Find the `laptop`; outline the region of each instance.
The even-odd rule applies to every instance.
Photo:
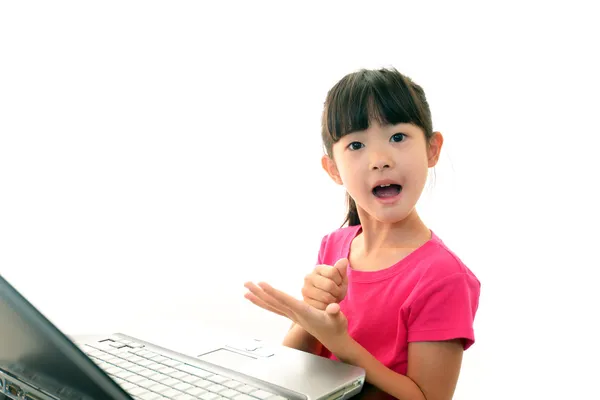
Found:
[[[80,336],[69,338],[47,319],[0,275],[0,399],[25,400],[186,400],[191,399],[214,400],[343,400],[358,394],[364,386],[365,371],[361,368],[278,345],[270,346],[256,340],[234,343],[217,343],[193,354],[180,352],[123,334]]]

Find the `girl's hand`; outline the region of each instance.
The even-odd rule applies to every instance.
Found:
[[[332,303],[340,303],[344,298],[346,294],[348,285],[347,271],[348,261],[345,257],[336,262],[334,266],[324,265],[317,265],[313,271],[305,277],[302,292],[303,298],[305,302],[320,310],[325,310],[327,306]]]
[[[288,318],[297,324],[301,326],[332,352],[336,348],[344,345],[349,338],[348,331],[348,321],[340,309],[339,304],[335,303],[329,304],[325,310],[320,310],[302,301],[296,299],[276,289],[265,283],[259,283],[258,286],[250,282],[244,285],[250,292],[244,296],[258,306],[269,311]]]

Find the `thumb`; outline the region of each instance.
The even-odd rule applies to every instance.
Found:
[[[341,309],[338,303],[331,303],[325,308],[326,314],[327,316],[336,323],[340,324],[345,322],[345,317],[343,313],[342,314]]]
[[[325,310],[329,316],[336,318],[340,313],[341,315],[341,310],[339,304],[337,303],[332,303],[328,304]]]
[[[335,263],[334,268],[336,268],[340,274],[342,278],[342,282],[345,283],[347,282],[347,271],[348,265],[349,263],[347,258],[341,258]]]

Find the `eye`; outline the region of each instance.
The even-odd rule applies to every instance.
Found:
[[[403,141],[406,137],[406,135],[402,133],[396,133],[398,134],[394,134],[390,139],[390,141],[395,142],[399,142]]]
[[[355,142],[350,143],[347,147],[351,150],[359,150],[363,145],[362,143],[358,142],[355,141]]]

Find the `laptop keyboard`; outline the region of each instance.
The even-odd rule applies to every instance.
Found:
[[[235,400],[287,400],[283,397],[221,375],[215,374],[197,367],[146,349],[142,345],[126,340],[112,341],[109,346],[98,346],[87,344],[81,349],[117,383],[136,400],[187,400],[191,399],[212,400],[230,399]]]

